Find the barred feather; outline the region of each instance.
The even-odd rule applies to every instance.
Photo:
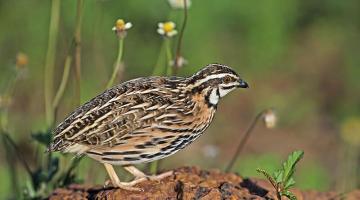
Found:
[[[105,91],[71,113],[54,131],[54,140],[48,151],[58,151],[85,154],[101,162],[123,165],[148,162],[168,156],[183,148],[199,137],[210,124],[216,110],[217,101],[214,103],[214,95],[220,95],[222,88],[228,87],[230,91],[238,86],[239,77],[231,68],[217,64],[212,64],[188,78],[172,77],[168,78],[160,77],[139,78],[125,82]]]

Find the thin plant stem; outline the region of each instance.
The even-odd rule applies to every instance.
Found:
[[[0,109],[0,130],[3,131],[7,131],[8,129],[8,119],[9,109],[9,105],[5,105],[7,106],[1,111]],[[14,79],[10,79],[10,82],[8,86],[5,91],[4,96],[6,98],[10,101],[11,101],[15,87],[16,84],[19,78],[19,73],[16,73]]]
[[[173,75],[176,75],[178,70],[180,66],[179,60],[181,56],[181,49],[182,45],[183,37],[187,22],[188,16],[187,0],[183,0],[184,4],[184,17],[182,27],[180,31],[177,47],[175,56],[174,67]]]
[[[76,96],[78,101],[77,104],[80,104],[81,98],[81,34],[82,16],[84,0],[78,0],[77,2],[76,19],[76,23],[74,35],[75,47],[75,68]]]
[[[78,166],[80,162],[84,157],[82,156],[80,157],[74,157],[71,161],[67,168],[61,173],[59,173],[60,177],[58,177],[58,181],[60,181],[61,186],[65,186],[66,181],[68,181],[68,180],[76,167]]]
[[[153,161],[150,165],[150,174],[157,174],[159,164],[159,160],[155,161]]]
[[[171,67],[170,62],[172,59],[171,47],[170,40],[169,38],[164,38],[164,45],[166,56],[166,75],[169,76],[173,75],[172,72],[173,74],[172,65]],[[150,164],[150,171],[152,174],[156,174],[158,170],[159,161],[155,161],[151,163]]]
[[[165,42],[162,43],[159,53],[160,52],[155,66],[152,73],[153,76],[160,75],[164,74],[163,73],[163,68],[161,64],[161,61],[164,61],[162,60],[163,58],[163,52],[165,48]]]
[[[51,12],[49,32],[48,45],[47,49],[45,65],[44,82],[44,89],[45,107],[46,121],[48,126],[51,126],[53,124],[54,116],[54,112],[52,108],[53,89],[54,85],[54,68],[55,62],[56,44],[58,32],[59,25],[60,11],[60,0],[52,0]]]
[[[16,168],[14,167],[16,163],[15,164],[15,160],[11,153],[10,148],[11,148],[8,143],[7,140],[6,135],[5,133],[1,133],[3,140],[3,145],[5,153],[8,166],[9,170],[9,174],[11,179],[11,188],[14,195],[14,197],[19,198],[18,193],[19,193],[18,174]]]
[[[282,199],[279,191],[277,189],[276,193],[277,199],[280,200]]]
[[[165,50],[166,57],[165,62],[166,60],[165,67],[165,74],[168,76],[176,75],[176,71],[174,69],[173,71],[173,66],[171,66],[172,56],[171,47],[171,43],[170,38],[167,38],[165,37],[162,45],[160,51],[155,67],[152,74],[155,75],[157,75],[161,74],[162,76],[162,69],[161,62],[164,48]],[[151,162],[149,167],[150,169],[150,173],[155,174],[157,173],[159,167],[160,161],[161,160],[156,160],[158,161]],[[182,34],[181,32],[182,35],[186,24],[183,24],[182,30]],[[178,47],[178,52],[180,52],[181,48]],[[179,39],[179,44],[181,43],[181,39]],[[185,15],[187,16],[187,10]],[[185,22],[186,20],[188,18],[185,18]],[[186,2],[185,5],[186,7]]]
[[[3,142],[3,144],[6,156],[6,159],[9,165],[8,164],[9,170],[9,174],[11,178],[11,181],[13,193],[15,198],[17,199],[19,198],[19,194],[18,175],[16,168],[12,167],[16,164],[14,158],[11,154],[10,147],[11,149],[11,144],[15,144],[6,132],[8,131],[8,123],[9,105],[5,105],[7,106],[1,111],[0,112],[0,130]],[[17,72],[14,79],[10,79],[10,82],[4,93],[4,97],[9,99],[11,101],[13,94],[14,89],[19,77],[19,73]],[[27,164],[26,162],[26,165],[27,169],[30,169]]]
[[[165,43],[166,59],[166,67],[167,65],[166,75],[169,76],[173,75],[173,71],[172,67],[173,68],[170,63],[171,63],[172,59],[171,44],[171,42],[169,38],[165,38]]]
[[[8,130],[8,108],[4,108],[2,112],[0,112],[0,130]]]
[[[114,69],[112,73],[111,77],[106,86],[106,88],[110,88],[113,85],[116,78],[118,74],[121,67],[121,61],[123,54],[123,48],[124,42],[124,38],[119,38],[118,53],[114,68]]]
[[[239,144],[236,150],[236,151],[233,156],[225,170],[227,172],[229,172],[232,168],[234,164],[237,159],[239,154],[240,154],[249,138],[249,137],[258,121],[262,118],[265,112],[266,111],[261,111],[261,112],[257,114],[255,118],[250,125],[241,139]]]
[[[71,55],[68,55],[66,58],[64,68],[64,70],[61,82],[54,99],[53,104],[53,110],[55,111],[59,103],[61,98],[62,98],[64,92],[67,84],[70,71],[70,68],[72,59]]]
[[[28,164],[21,153],[20,152],[18,147],[14,141],[12,139],[7,133],[1,133],[1,134],[3,137],[4,141],[8,143],[14,150],[15,154],[18,158],[19,160],[23,165],[25,169],[30,176],[32,175],[32,171]]]
[[[164,39],[161,45],[158,58],[155,66],[152,73],[153,76],[164,75],[163,72],[164,74],[163,68],[161,67],[163,67],[161,62],[164,60],[162,60],[163,58],[163,52],[165,48],[165,44]],[[170,18],[171,14],[171,12],[170,12],[167,18]],[[167,66],[166,64],[165,66]],[[166,71],[165,72],[166,74]]]

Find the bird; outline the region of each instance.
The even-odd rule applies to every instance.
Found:
[[[73,153],[77,155],[86,155],[98,161],[104,165],[113,186],[127,190],[142,190],[134,186],[145,180],[159,180],[172,175],[174,171],[169,171],[158,175],[148,176],[133,165],[150,162],[172,155],[193,142],[208,128],[213,119],[220,99],[236,88],[249,88],[248,84],[230,67],[222,64],[209,64],[194,74],[188,77],[164,77],[158,76],[138,78],[121,83],[108,89],[79,107],[54,129],[52,133],[53,139],[47,150],[49,152]],[[121,182],[112,165],[120,165],[135,177],[131,182]]]

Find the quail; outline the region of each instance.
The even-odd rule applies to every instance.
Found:
[[[140,190],[133,185],[148,179],[158,180],[171,175],[171,171],[149,177],[132,165],[158,160],[171,155],[187,146],[200,136],[212,121],[220,99],[236,88],[248,88],[248,84],[230,67],[219,64],[210,64],[188,78],[176,77],[150,77],[133,79],[110,88],[78,108],[53,130],[53,141],[48,148],[48,151],[59,151],[65,153],[74,153],[78,155],[86,155],[104,164],[113,186],[129,190]],[[130,182],[121,182],[112,165],[120,165],[136,178]]]

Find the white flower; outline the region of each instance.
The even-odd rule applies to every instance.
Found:
[[[217,146],[213,145],[205,145],[202,149],[202,151],[204,155],[205,156],[210,158],[214,158],[218,156],[219,152],[219,148]]]
[[[277,122],[277,117],[273,109],[268,109],[270,110],[265,111],[264,116],[264,122],[266,127],[270,129],[275,127]]]
[[[170,22],[158,23],[158,27],[157,32],[161,35],[168,37],[172,37],[177,34],[177,30],[175,30],[176,24],[174,22],[168,21]]]
[[[112,29],[118,36],[123,38],[124,37],[126,36],[127,30],[131,28],[132,27],[132,23],[130,22],[126,22],[122,19],[118,19],[115,24],[115,25]]]
[[[168,2],[173,9],[183,9],[185,8],[184,1],[185,0],[168,0]],[[191,4],[191,0],[186,0],[186,4],[187,8],[189,8]]]
[[[184,67],[183,66],[188,64],[188,62],[184,57],[180,56],[178,59],[177,67],[182,68],[180,67]],[[169,66],[175,66],[175,60],[171,60],[169,64],[171,65]]]

